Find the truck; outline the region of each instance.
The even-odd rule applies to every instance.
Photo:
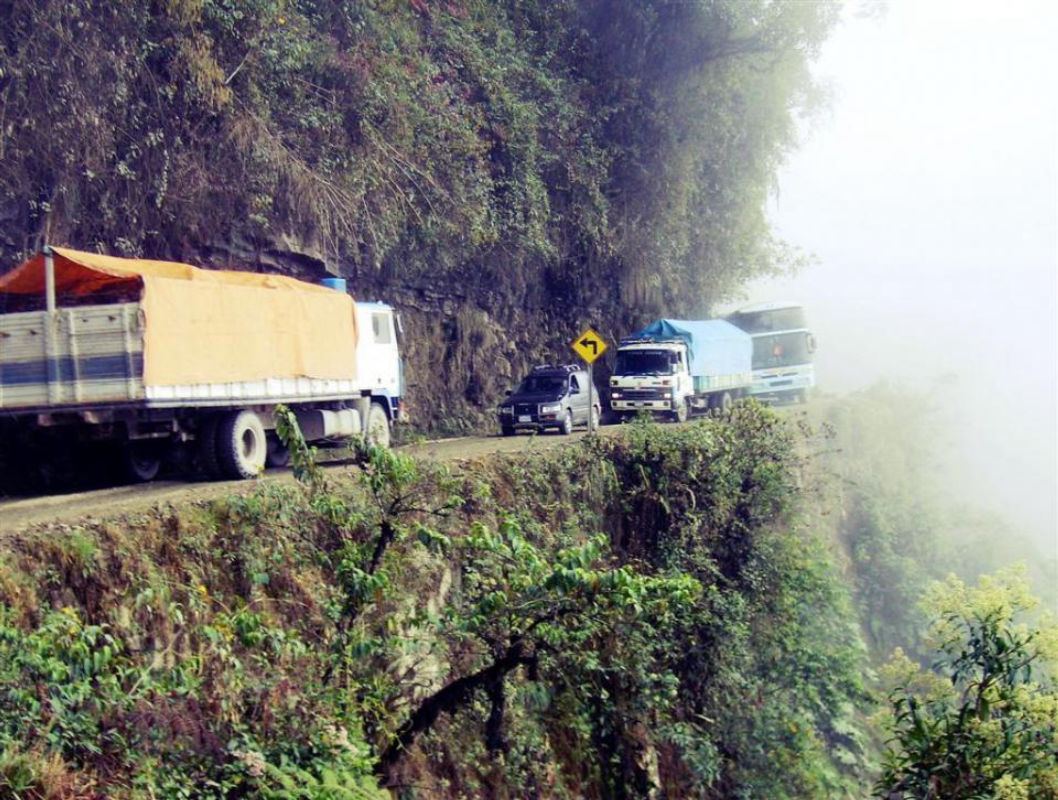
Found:
[[[120,258],[57,247],[47,247],[0,278],[0,458],[9,478],[57,475],[116,462],[130,480],[151,481],[166,462],[176,462],[211,477],[251,478],[268,465],[281,465],[288,455],[276,435],[276,409],[282,404],[292,410],[307,442],[330,442],[361,434],[380,445],[389,445],[391,425],[404,417],[403,372],[398,346],[399,318],[385,302],[355,302],[338,278],[323,286],[281,275],[199,268],[175,262]]]
[[[724,319],[701,320],[659,319],[641,330],[621,340],[617,349],[615,366],[610,379],[610,410],[624,419],[642,411],[684,422],[690,415],[714,409],[728,409],[735,400],[748,395],[752,385],[752,337]]]
[[[806,325],[804,308],[799,303],[786,301],[773,301],[744,306],[725,318],[752,336],[754,348],[753,361],[753,385],[751,391],[755,398],[764,402],[806,402],[815,384],[813,357],[816,347],[816,340]]]

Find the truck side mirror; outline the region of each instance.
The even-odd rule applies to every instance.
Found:
[[[509,389],[505,391],[505,396],[511,396],[512,392],[513,391]]]

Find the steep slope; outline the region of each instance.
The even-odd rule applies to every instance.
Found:
[[[318,786],[329,780],[355,797],[369,797],[376,781],[397,786],[405,797],[644,797],[662,786],[669,796],[804,798],[862,786],[866,757],[855,709],[862,703],[863,658],[843,588],[823,538],[798,523],[796,463],[788,428],[767,411],[746,405],[730,415],[685,427],[631,426],[623,437],[589,440],[550,452],[467,464],[457,473],[376,450],[363,453],[363,472],[353,483],[339,483],[297,456],[300,487],[271,485],[252,495],[79,527],[46,527],[0,542],[0,677],[0,785],[51,797],[275,797],[288,785],[302,797],[335,797]]]

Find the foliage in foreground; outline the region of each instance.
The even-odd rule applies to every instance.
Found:
[[[884,769],[876,788],[877,796],[897,800],[971,800],[979,797],[1000,800],[1044,800],[1058,796],[1058,628],[1050,618],[1035,626],[1018,620],[1036,604],[1021,573],[1011,572],[984,578],[972,589],[956,578],[932,586],[923,604],[934,620],[929,639],[937,654],[931,670],[921,670],[898,650],[888,667],[889,678],[896,686],[891,693],[892,717],[889,723],[892,735]]]
[[[381,783],[399,788],[401,797],[648,797],[660,790],[683,798],[855,796],[864,784],[866,757],[857,717],[863,654],[823,543],[795,523],[796,471],[786,427],[769,411],[750,404],[682,429],[635,424],[621,437],[462,467],[460,472],[374,448],[359,449],[360,469],[345,475],[318,470],[309,451],[293,440],[298,485],[265,484],[241,497],[179,511],[165,509],[119,523],[44,530],[5,542],[0,563],[0,672],[0,788],[34,797],[372,797]]]

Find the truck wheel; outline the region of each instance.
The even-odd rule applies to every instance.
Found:
[[[151,446],[152,443],[139,441],[130,441],[125,444],[122,463],[124,477],[133,482],[149,482],[155,479],[160,471],[161,463],[161,458],[156,448]]]
[[[722,411],[729,411],[733,404],[733,400],[730,392],[725,391],[718,400],[718,408]]]
[[[675,422],[680,423],[686,422],[689,416],[688,407],[686,402],[682,402],[674,413],[674,418]]]
[[[203,477],[211,479],[220,477],[221,471],[218,459],[217,432],[221,415],[214,413],[206,416],[200,421],[196,435],[197,449],[197,467]]]
[[[221,416],[216,429],[216,453],[221,475],[233,479],[244,479],[257,476],[264,468],[267,452],[266,435],[262,424],[256,413],[248,409],[230,412]]]
[[[265,463],[267,467],[281,468],[288,466],[290,459],[290,450],[273,434],[267,436],[267,450]]]
[[[516,435],[516,429],[511,426],[502,426],[501,431],[503,436],[508,437]]]
[[[367,443],[385,448],[390,447],[390,426],[388,416],[380,403],[372,402],[368,410],[366,430]]]
[[[47,453],[29,462],[27,472],[29,484],[34,492],[42,491],[51,492],[65,489],[73,485],[76,478],[76,467],[72,451],[68,449],[53,449]]]
[[[568,435],[572,433],[573,427],[572,410],[567,409],[563,417],[562,423],[559,429],[559,433],[562,435]]]

